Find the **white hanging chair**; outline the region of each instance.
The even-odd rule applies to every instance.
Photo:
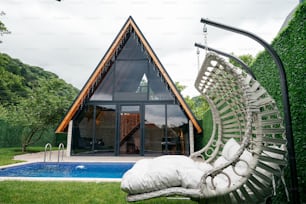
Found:
[[[176,195],[189,197],[202,203],[262,203],[275,192],[275,186],[279,179],[284,183],[283,170],[287,163],[287,156],[285,130],[283,126],[283,122],[275,102],[263,87],[246,72],[230,64],[213,52],[208,52],[195,82],[195,87],[206,99],[210,106],[213,118],[213,129],[212,134],[206,146],[199,151],[194,153],[190,157],[180,156],[163,156],[152,159],[144,159],[137,162],[122,178],[121,189],[128,193],[127,201],[135,201],[164,196],[171,196]]]

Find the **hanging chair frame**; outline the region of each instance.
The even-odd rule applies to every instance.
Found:
[[[254,40],[264,47],[271,56],[277,67],[279,72],[281,89],[284,118],[286,132],[288,155],[288,161],[290,168],[291,180],[290,178],[291,189],[290,187],[291,202],[296,204],[300,203],[299,195],[296,162],[294,143],[293,133],[292,128],[292,123],[289,98],[288,87],[286,73],[285,69],[283,65],[282,61],[276,51],[268,43],[258,36],[254,34],[244,30],[227,25],[223,24],[207,19],[202,18],[199,22],[209,25],[246,36]]]

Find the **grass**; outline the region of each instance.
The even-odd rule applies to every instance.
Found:
[[[23,161],[17,160],[13,160],[14,156],[16,155],[25,154],[21,151],[21,147],[11,147],[9,148],[0,148],[0,166],[17,163],[21,162]],[[29,147],[27,151],[27,153],[33,153],[43,151],[43,147]]]
[[[84,204],[88,203],[93,204],[97,203],[102,204],[118,204],[127,203],[125,199],[127,194],[120,190],[120,183],[111,183],[107,182],[103,183],[69,182],[42,182],[34,181],[36,182],[24,181],[2,181],[0,187],[0,203],[12,203],[16,204],[23,203],[39,204],[42,203],[46,204],[50,203],[54,204],[61,203],[80,203]],[[196,202],[189,200],[176,200],[164,198],[157,198],[150,200],[135,202],[135,204],[193,204]]]
[[[102,182],[98,183],[90,182],[61,182],[53,181],[49,182],[43,181],[0,181],[0,204],[42,204],[40,203],[49,204],[61,204],[63,203],[72,204],[76,203],[81,204],[93,204],[97,203],[102,204],[122,204],[126,203],[126,193],[120,190],[120,183],[114,182]],[[13,156],[22,154],[21,148],[0,148],[0,166],[20,162],[22,162],[13,160]],[[189,200],[182,200],[162,198],[158,198],[149,200],[136,202],[133,204],[193,204],[197,202]],[[40,147],[34,148],[30,147],[27,152],[37,152],[44,150]]]
[[[13,157],[16,155],[18,155],[18,149],[16,148],[0,148],[0,166],[3,165],[5,165],[15,163],[21,162],[22,161],[13,160]]]

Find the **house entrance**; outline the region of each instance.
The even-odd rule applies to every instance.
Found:
[[[140,154],[141,150],[141,122],[140,105],[122,105],[120,109],[120,128],[119,126],[120,134],[119,132],[120,138],[119,147],[120,151],[120,155],[127,154],[131,155],[132,154]]]

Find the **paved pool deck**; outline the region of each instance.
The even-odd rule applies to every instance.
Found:
[[[60,163],[61,161],[68,162],[134,162],[144,158],[149,158],[151,157],[133,156],[68,156],[66,155],[66,151],[64,151],[63,158],[62,160],[62,153],[60,153]],[[28,162],[43,162],[44,160],[44,152],[40,152],[38,153],[32,153],[20,155],[15,156],[14,159],[16,160],[20,160]],[[49,160],[50,152],[46,152],[46,162],[57,162],[58,160],[58,151],[52,151],[51,154],[51,160]]]

